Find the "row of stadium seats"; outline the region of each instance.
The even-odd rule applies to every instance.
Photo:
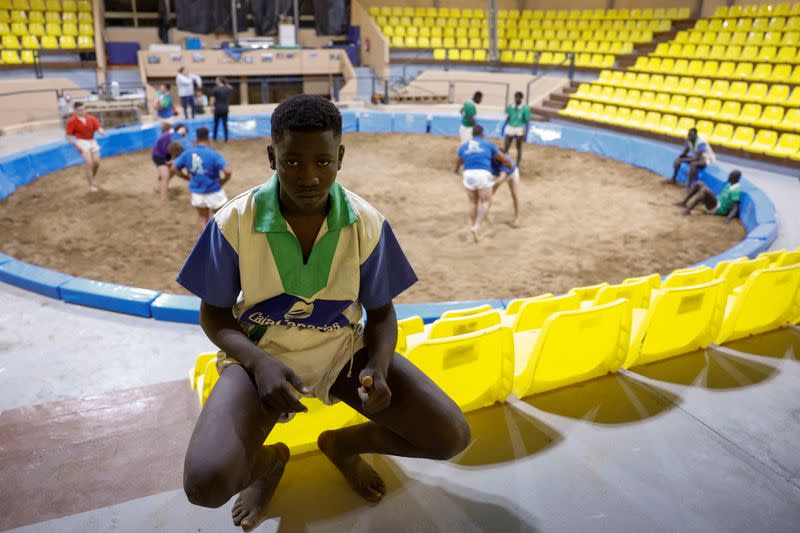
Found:
[[[58,38],[51,36],[42,37],[40,43],[35,36],[27,36],[22,38],[22,43],[17,42],[7,43],[5,37],[3,38],[2,63],[7,65],[27,63],[33,63],[33,50],[43,49],[46,50],[55,50],[59,49],[68,50],[94,50],[94,41],[92,37],[86,36],[79,36],[77,40],[72,36],[62,36]],[[7,44],[15,45],[17,46],[6,46]]]
[[[643,56],[637,58],[636,63],[630,69],[636,71],[655,73],[694,76],[699,77],[729,79],[746,79],[754,81],[763,81],[779,83],[785,82],[798,83],[796,80],[800,79],[800,65],[794,67],[790,64],[781,64],[741,62],[708,60],[709,61],[650,57]]]
[[[693,29],[700,31],[712,31],[721,33],[759,31],[784,31],[800,29],[800,16],[793,16],[791,17],[757,18],[753,19],[748,18],[714,19],[699,19]]]
[[[791,3],[786,2],[775,4],[760,4],[743,5],[721,6],[717,8],[712,16],[714,18],[728,18],[732,17],[741,18],[766,17],[794,15],[800,15],[800,2],[796,3]]]
[[[681,44],[731,45],[794,45],[799,43],[800,35],[799,30],[790,30],[767,32],[720,32],[692,30],[680,31],[672,42],[666,44],[677,43]]]
[[[512,19],[530,20],[553,19],[561,20],[594,19],[661,19],[682,20],[690,17],[690,8],[654,8],[638,9],[634,9],[554,10],[532,10],[502,9],[498,10],[498,20]],[[482,9],[472,9],[424,7],[408,7],[370,6],[368,10],[369,14],[374,17],[382,16],[387,17],[423,17],[434,18],[438,17],[467,18],[486,18],[486,12]]]
[[[551,40],[523,41],[515,40],[510,43],[503,41],[498,43],[500,51],[521,51],[525,52],[534,51],[602,53],[603,54],[630,54],[633,50],[633,44],[620,42],[574,41],[565,41]],[[488,49],[489,45],[488,39],[474,38],[469,39],[465,38],[411,37],[391,37],[390,42],[392,47],[403,48]]]
[[[800,132],[800,108],[795,107],[787,108],[781,105],[767,105],[763,107],[758,103],[743,103],[733,100],[724,100],[658,92],[619,88],[605,87],[599,85],[581,84],[574,98],[596,102],[607,103],[651,111],[664,111],[674,114],[750,126],[755,126],[793,132]]]
[[[770,104],[778,104],[789,107],[800,107],[800,87],[791,88],[788,84],[775,84],[769,85],[759,82],[750,83],[743,81],[711,80],[707,78],[680,77],[673,75],[652,74],[606,70],[602,70],[595,83],[602,86],[621,87],[629,89],[634,89],[656,91],[708,98],[717,98],[747,102],[758,102]]]
[[[88,12],[78,12],[80,13],[50,11],[46,12],[38,11],[29,11],[29,12],[14,10],[9,12],[8,10],[0,10],[0,22],[10,23],[15,22],[29,23],[27,22],[50,23],[62,24],[62,22],[76,24],[81,23],[92,24],[92,14]]]
[[[92,13],[91,0],[0,0],[0,10],[23,10],[65,12],[83,12]]]
[[[567,58],[567,53],[551,52],[513,51],[507,50],[500,53],[500,63],[533,65],[534,61],[541,65],[557,65],[566,64]],[[488,54],[486,49],[454,49],[434,49],[433,56],[435,60],[444,61],[468,61],[481,62],[488,61]],[[579,67],[598,68],[606,68],[613,65],[615,60],[613,55],[603,54],[593,54],[584,53],[575,55],[575,65]]]
[[[712,143],[730,148],[737,149],[800,161],[800,135],[764,129],[758,131],[748,126],[735,126],[725,123],[715,123],[705,120],[697,121],[691,117],[670,113],[663,113],[606,104],[571,99],[566,108],[559,112],[564,115],[629,128],[644,130],[683,138],[689,128],[694,127]]]
[[[800,61],[800,57],[797,46],[783,46],[779,48],[773,45],[762,46],[750,45],[721,45],[664,43],[660,43],[651,55],[657,57],[688,58],[758,62],[795,63]]]
[[[649,20],[602,20],[572,20],[562,21],[558,20],[530,21],[498,21],[498,32],[545,30],[566,31],[576,30],[580,31],[591,30],[633,30],[670,31],[672,24],[669,19],[653,19]],[[488,28],[488,21],[484,19],[448,18],[396,17],[386,17],[378,16],[375,20],[379,26],[400,26],[421,28],[426,27],[443,27]]]
[[[80,26],[66,22],[63,26],[56,23],[48,23],[44,25],[40,23],[31,23],[27,25],[22,23],[12,23],[9,28],[8,24],[0,22],[0,36],[6,36],[11,35],[21,37],[29,35],[38,36],[42,36],[49,35],[57,37],[63,35],[76,37],[80,35],[89,36],[93,36],[94,32],[92,24],[81,24]]]
[[[617,285],[604,284],[576,289],[563,296],[546,295],[512,302],[502,311],[485,306],[448,312],[427,327],[419,316],[398,321],[398,351],[428,376],[465,412],[508,400],[512,392],[518,399],[592,379],[612,372],[658,361],[707,347],[712,342],[721,343],[773,330],[797,321],[798,289],[800,280],[800,251],[786,253],[774,263],[767,257],[727,262],[718,277],[709,267],[675,271],[662,283],[658,275],[634,278]],[[328,407],[316,399],[302,398],[309,412],[296,415],[299,420],[276,426],[265,443],[285,442],[294,454],[313,449],[320,432],[363,422],[364,418],[341,404]],[[196,390],[202,406],[219,378],[215,353],[200,355],[190,373],[191,387]]]
[[[2,48],[11,53],[15,54],[17,50],[56,49],[94,49],[94,41],[92,36],[84,35],[76,37],[69,35],[58,37],[50,35],[41,37],[41,41],[35,35],[29,35],[23,36],[21,41],[14,35],[6,35],[2,37]]]
[[[551,40],[630,42],[641,43],[651,41],[653,36],[651,31],[647,30],[619,31],[614,30],[560,31],[547,30],[543,31],[537,31],[514,34],[508,34],[498,33],[498,45],[501,49],[504,45],[519,46],[522,41]],[[399,36],[405,37],[472,38],[488,38],[489,33],[487,28],[462,28],[444,27],[422,28],[399,26],[386,26],[381,29],[384,35],[391,37]],[[518,45],[512,44],[516,40]]]

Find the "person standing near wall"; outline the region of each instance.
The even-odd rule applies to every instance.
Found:
[[[470,140],[473,134],[473,128],[476,123],[477,107],[482,100],[482,92],[478,91],[473,94],[472,99],[464,103],[460,111],[461,118],[461,122],[459,130],[460,143],[464,143]]]
[[[181,103],[182,108],[186,119],[190,118],[189,113],[191,110],[191,118],[195,118],[195,106],[194,97],[196,89],[202,87],[202,80],[198,75],[190,73],[184,66],[180,67],[176,76],[176,84]]]
[[[233,91],[232,87],[224,77],[216,77],[216,85],[212,93],[214,101],[214,115],[213,138],[216,142],[218,135],[218,125],[220,121],[222,122],[225,142],[228,142],[228,115],[231,95]]]
[[[100,146],[94,138],[94,133],[99,132],[105,136],[105,132],[97,118],[87,113],[82,102],[75,102],[74,107],[74,112],[71,118],[67,121],[66,128],[67,139],[77,150],[84,160],[83,171],[88,183],[90,192],[96,192],[100,190],[94,182],[100,163]]]
[[[170,119],[175,113],[171,91],[171,86],[167,83],[163,83],[156,92],[155,105],[158,117],[162,119]]]

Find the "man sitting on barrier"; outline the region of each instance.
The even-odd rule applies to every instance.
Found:
[[[87,113],[82,102],[75,102],[73,116],[67,121],[66,128],[67,139],[75,148],[84,160],[83,173],[88,183],[90,192],[96,192],[100,190],[94,180],[100,166],[100,147],[94,137],[95,131],[105,135],[105,131],[96,117]]]
[[[262,445],[275,424],[307,409],[298,398],[312,395],[328,405],[341,400],[372,421],[320,434],[318,446],[360,496],[377,503],[387,491],[384,481],[360,455],[370,453],[445,460],[462,451],[470,441],[469,426],[456,404],[420,370],[394,351],[397,340],[397,321],[392,299],[418,280],[385,218],[373,207],[335,182],[345,151],[341,142],[342,118],[335,105],[318,96],[300,95],[285,99],[272,113],[271,143],[267,148],[269,164],[276,173],[264,184],[240,195],[219,211],[207,225],[178,276],[178,282],[201,298],[200,323],[206,334],[221,350],[217,364],[221,373],[199,417],[187,451],[184,468],[184,489],[192,504],[218,508],[239,492],[232,511],[234,524],[250,532],[267,517],[267,508],[290,456],[286,444]],[[366,326],[361,327],[362,305],[367,311]]]
[[[684,163],[688,164],[687,177],[687,188],[691,188],[694,182],[697,178],[698,171],[713,163],[715,159],[714,153],[708,141],[699,136],[696,128],[691,128],[688,133],[683,152],[680,155],[674,162],[674,173],[672,177],[672,183],[676,183],[681,164]]]
[[[495,178],[493,184],[493,196],[503,183],[508,183],[511,194],[513,206],[514,216],[511,226],[515,228],[518,227],[519,217],[519,201],[520,175],[518,164],[513,160],[508,153],[504,150],[504,154],[511,162],[513,166],[506,166],[500,163],[496,160],[492,160],[492,173]]]
[[[483,137],[484,128],[479,124],[475,124],[472,131],[472,138],[462,144],[458,150],[458,155],[454,172],[459,176],[462,163],[464,168],[463,175],[463,184],[466,190],[470,206],[471,232],[476,243],[480,238],[481,225],[490,207],[493,194],[493,165],[495,161],[501,165],[510,168],[514,166],[513,162],[492,142]]]
[[[729,223],[738,216],[740,209],[741,187],[740,181],[742,173],[738,170],[733,170],[729,175],[727,184],[719,196],[717,196],[703,183],[699,181],[692,186],[684,200],[675,204],[686,208],[680,213],[687,217],[695,207],[701,203],[704,204],[707,213],[726,217],[725,224]]]

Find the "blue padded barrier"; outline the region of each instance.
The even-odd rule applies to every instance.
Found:
[[[151,317],[150,305],[160,293],[152,290],[131,287],[76,277],[68,281],[60,287],[61,297],[65,302],[93,307],[128,314],[145,317]]]
[[[755,239],[766,240],[771,243],[777,238],[779,231],[777,223],[773,222],[769,222],[760,224],[747,234],[747,239]]]
[[[0,264],[0,281],[53,298],[59,299],[61,296],[59,288],[73,278],[73,276],[65,274],[20,261],[14,260]]]
[[[356,113],[353,111],[341,111],[342,119],[342,131],[346,133],[349,132],[354,132],[358,131],[358,122]]]
[[[19,153],[13,155],[0,158],[0,172],[8,178],[15,187],[19,187],[28,183],[34,180],[38,177],[34,163],[27,153]]]
[[[391,113],[377,112],[362,112],[358,114],[358,132],[381,133],[390,133],[392,130],[392,122],[393,118]]]
[[[64,140],[63,142],[52,143],[31,149],[29,153],[37,173],[37,177],[60,170],[69,166],[77,159],[77,163],[82,160],[76,149]],[[68,160],[68,151],[65,147],[65,145],[73,152],[75,157]]]
[[[773,222],[776,222],[776,217],[774,207],[772,203],[766,195],[760,190],[746,184],[743,190],[740,205],[740,212],[739,216],[748,231],[753,231],[757,225]]]
[[[3,264],[14,260],[14,258],[5,254],[1,253],[0,254],[0,264]]]
[[[269,137],[271,132],[270,123],[271,125],[271,115],[263,115],[265,116],[230,117],[228,124],[230,138],[242,138]],[[213,135],[213,120],[210,130]],[[222,135],[222,131],[218,131],[218,136]],[[222,129],[221,123],[218,129]]]
[[[5,174],[1,169],[0,171],[0,200],[1,200],[11,195],[16,190],[16,186],[12,180],[8,177]]]
[[[428,120],[427,115],[422,114],[404,113],[395,113],[393,118],[392,131],[398,133],[414,133],[423,134],[428,132]]]
[[[489,299],[487,300],[475,300],[465,301],[443,302],[419,304],[396,304],[395,307],[398,320],[414,316],[421,316],[425,323],[430,323],[441,317],[442,313],[448,311],[475,307],[487,304],[495,308],[501,309],[504,307],[502,299]]]
[[[160,294],[150,306],[152,317],[157,320],[188,323],[195,324],[199,323],[199,319],[200,299],[195,296],[188,295]]]
[[[710,258],[690,266],[697,266],[704,265],[712,268],[721,261],[735,259],[743,257],[755,258],[760,253],[767,250],[772,242],[766,240],[746,238],[721,254]]]
[[[503,127],[506,120],[500,119],[484,119],[480,118],[476,121],[484,128],[484,136],[490,138],[503,138]]]
[[[431,117],[430,132],[432,134],[457,136],[459,132],[459,127],[461,123],[461,119],[459,116],[447,115],[434,115]]]

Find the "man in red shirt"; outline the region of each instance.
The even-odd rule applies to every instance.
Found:
[[[100,148],[94,137],[95,130],[105,135],[105,131],[98,120],[93,116],[87,113],[81,102],[75,102],[74,107],[74,114],[67,122],[66,129],[67,139],[78,151],[84,159],[84,173],[89,185],[90,193],[100,190],[93,181],[99,167],[100,155]]]

